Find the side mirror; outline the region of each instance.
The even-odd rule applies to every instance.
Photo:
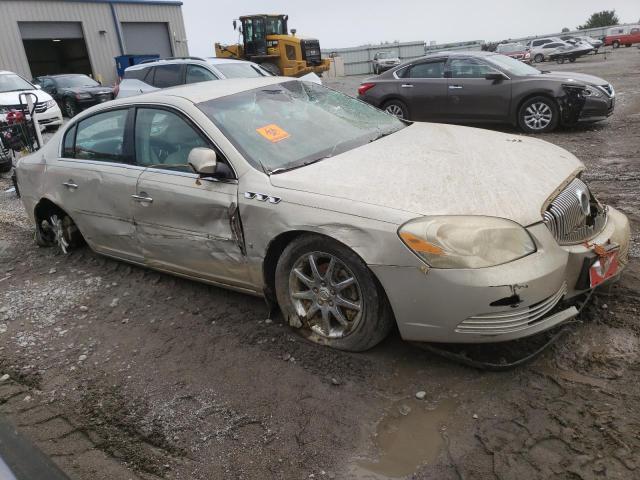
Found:
[[[485,75],[485,79],[488,80],[499,81],[507,79],[507,78],[503,73],[499,72],[490,72]]]
[[[215,151],[208,148],[198,147],[191,150],[188,157],[188,164],[192,167],[195,172],[204,177],[208,176],[212,176],[216,173],[217,167],[217,156]]]

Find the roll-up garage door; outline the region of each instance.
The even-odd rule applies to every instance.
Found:
[[[173,56],[168,27],[167,23],[145,22],[122,22],[122,30],[127,54],[131,55],[152,54],[158,54],[161,58]]]
[[[60,39],[83,38],[83,33],[81,23],[77,22],[19,22],[19,27],[22,39],[27,40]]]
[[[84,39],[82,26],[81,22],[44,22],[19,22],[19,28],[32,76],[35,77],[43,75],[71,73],[82,73],[92,75],[92,70],[87,47]]]

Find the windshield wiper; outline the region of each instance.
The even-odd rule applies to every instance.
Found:
[[[306,161],[298,165],[293,166],[285,168],[286,167],[280,167],[270,171],[269,174],[271,175],[281,173],[292,170],[304,167],[321,161],[328,158],[332,158],[332,155],[326,155],[315,159]]]

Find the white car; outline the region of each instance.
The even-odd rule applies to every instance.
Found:
[[[19,75],[13,72],[0,70],[0,122],[4,122],[8,113],[12,110],[22,110],[21,102],[26,101],[25,96],[20,94],[33,94],[37,98],[35,111],[36,111],[38,121],[42,127],[57,127],[62,125],[63,120],[61,110],[55,101],[50,95],[26,80]]]
[[[273,75],[255,63],[241,60],[212,57],[207,58],[193,57],[162,59],[143,63],[129,67],[125,71],[124,78],[116,88],[116,98],[124,98],[161,89],[175,86],[229,78],[259,78]]]

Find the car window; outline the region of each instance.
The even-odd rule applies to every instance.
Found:
[[[188,164],[188,155],[193,148],[200,147],[209,147],[208,142],[190,125],[181,116],[166,110],[146,108],[139,108],[136,115],[135,140],[136,162],[141,165],[180,171],[193,171]]]
[[[454,58],[450,60],[450,69],[452,78],[484,78],[487,73],[494,71],[494,69],[488,65],[476,59],[470,58]]]
[[[41,80],[40,83],[43,89],[50,89],[54,87],[55,85],[53,80],[51,79],[45,78]]]
[[[440,59],[413,65],[407,73],[406,77],[411,78],[443,78],[445,69],[446,59]]]
[[[632,34],[640,32],[640,28],[632,28],[630,32]]]
[[[125,128],[128,111],[126,108],[121,110],[115,110],[97,114],[83,120],[78,124],[75,145],[74,158],[90,160],[101,160],[103,161],[125,163],[126,159],[123,153]]]
[[[64,138],[63,145],[62,157],[67,158],[74,158],[74,145],[77,126],[75,124],[72,128],[67,131]]]
[[[271,75],[261,67],[255,64],[246,62],[239,62],[237,63],[221,63],[214,66],[228,79],[233,78],[259,78]]]
[[[218,79],[213,73],[206,69],[200,66],[194,65],[188,65],[186,73],[186,83],[188,84],[216,80]]]
[[[168,65],[163,65],[154,67],[155,73],[153,80],[154,87],[162,88],[166,88],[182,84],[181,73],[183,67],[179,64],[172,64]]]

